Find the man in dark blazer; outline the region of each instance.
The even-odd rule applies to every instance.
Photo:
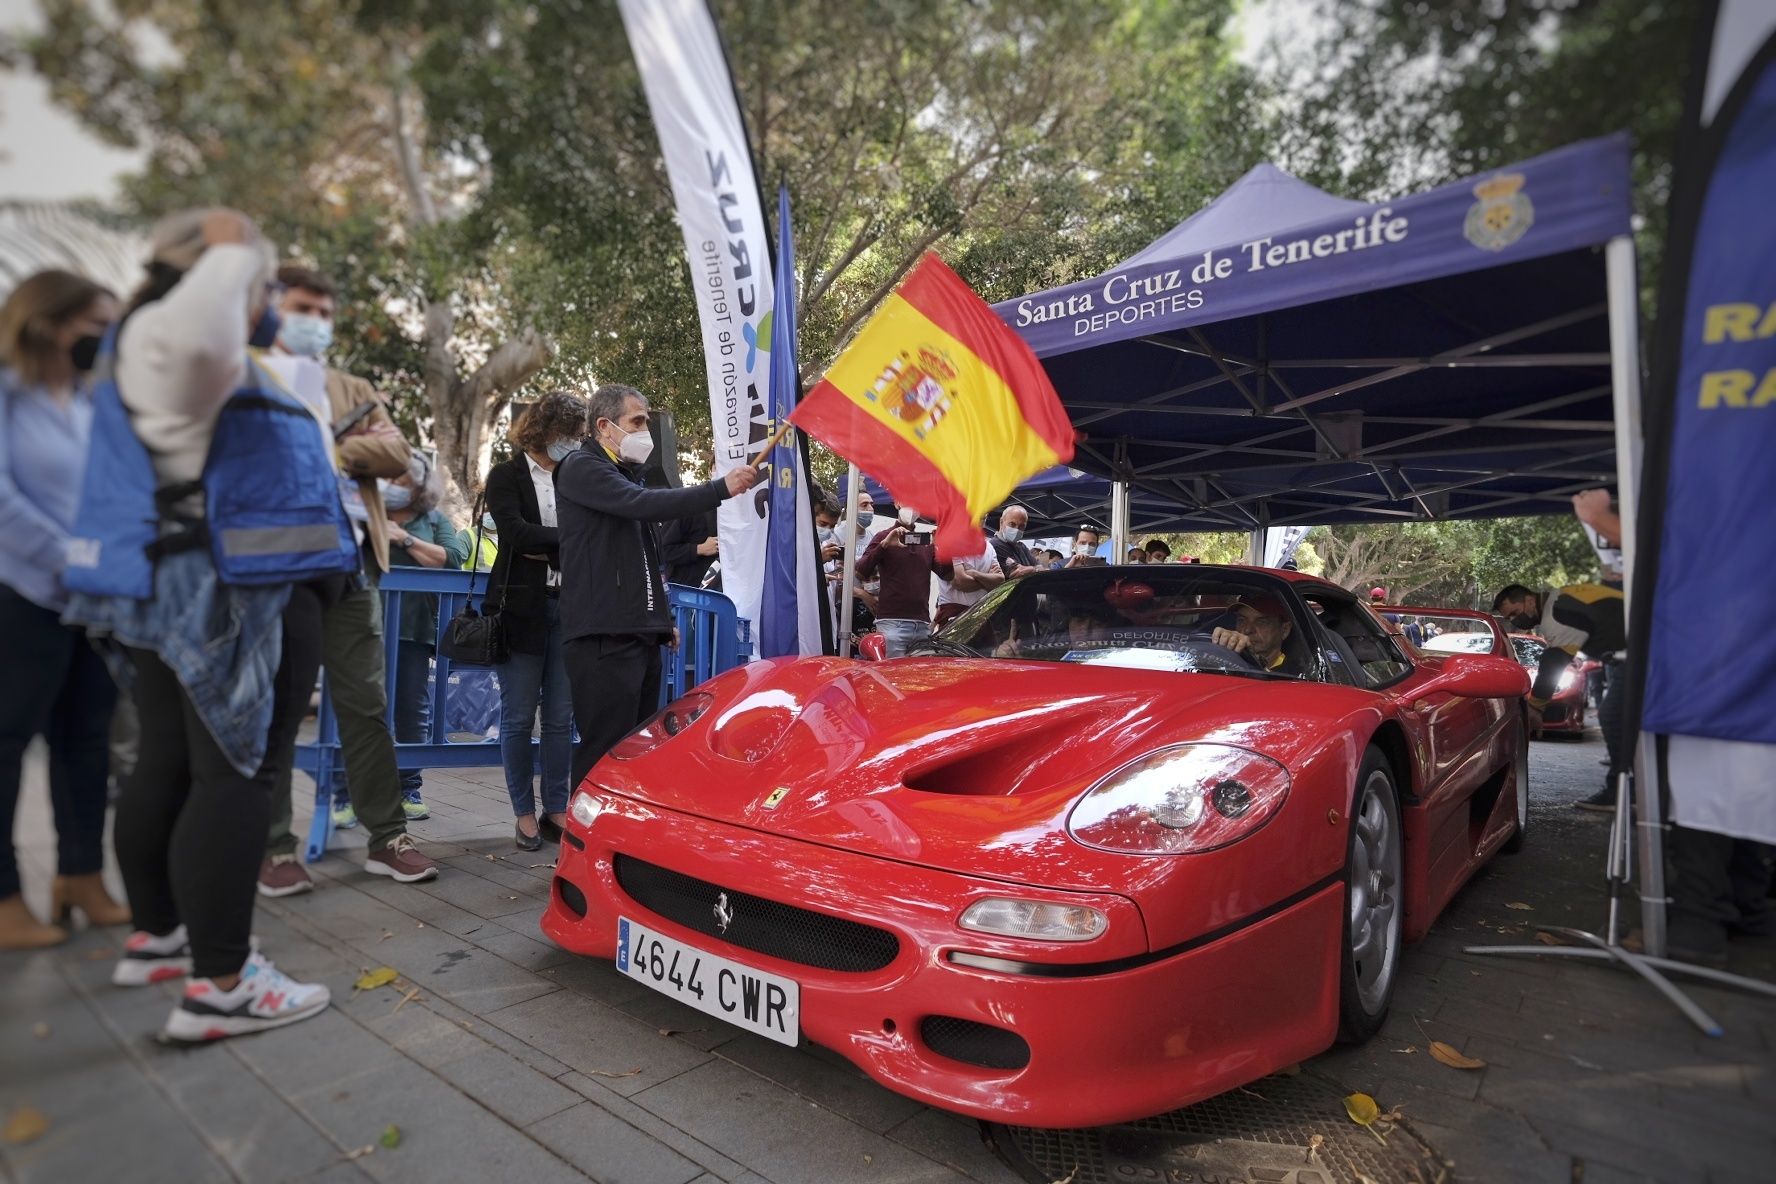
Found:
[[[702,514],[757,484],[759,471],[748,464],[696,487],[652,490],[642,485],[642,470],[653,449],[646,398],[631,386],[605,385],[594,392],[589,405],[594,437],[560,463],[554,472],[562,578],[561,614],[567,666],[580,740],[573,759],[573,784],[577,787],[599,758],[657,708],[661,674],[660,645],[677,642],[652,524]]]

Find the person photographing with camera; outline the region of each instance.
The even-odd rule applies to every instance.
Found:
[[[881,579],[875,606],[876,628],[885,637],[887,658],[902,657],[916,643],[931,636],[932,629],[930,611],[931,575],[935,573],[945,580],[954,580],[952,564],[938,561],[930,533],[915,530],[920,515],[911,507],[900,507],[896,525],[878,535],[855,565],[858,580]]]

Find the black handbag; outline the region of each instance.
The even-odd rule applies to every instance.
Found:
[[[478,497],[473,512],[475,519],[474,544],[471,552],[477,567],[471,569],[469,595],[460,611],[446,624],[438,651],[453,664],[461,666],[498,666],[508,661],[509,649],[501,610],[478,612],[474,606],[475,582],[481,550],[483,499]],[[509,585],[511,564],[509,560],[500,598],[502,610]]]

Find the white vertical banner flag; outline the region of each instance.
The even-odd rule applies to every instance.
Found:
[[[688,258],[703,339],[718,475],[747,462],[769,437],[770,315],[773,307],[772,260],[750,150],[724,50],[705,0],[619,0],[621,15],[644,86],[669,175]],[[746,495],[723,502],[718,515],[722,589],[757,632],[764,576],[769,488],[763,483]]]

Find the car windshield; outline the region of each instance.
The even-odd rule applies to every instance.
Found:
[[[1005,583],[918,649],[957,656],[1061,662],[1180,672],[1214,672],[1260,677],[1290,677],[1310,668],[1310,628],[1286,583],[1260,574],[1193,565],[1164,565],[1141,570],[1125,567],[1095,567],[1040,573]],[[1259,626],[1279,640],[1264,670],[1254,659],[1214,640],[1215,629],[1237,629],[1242,603],[1266,618]]]
[[[1537,638],[1515,636],[1510,639],[1517,659],[1524,666],[1533,669],[1538,667],[1546,647],[1546,643]]]
[[[1425,651],[1436,652],[1473,653],[1490,653],[1494,645],[1493,635],[1489,632],[1446,632],[1426,641],[1422,647]]]

